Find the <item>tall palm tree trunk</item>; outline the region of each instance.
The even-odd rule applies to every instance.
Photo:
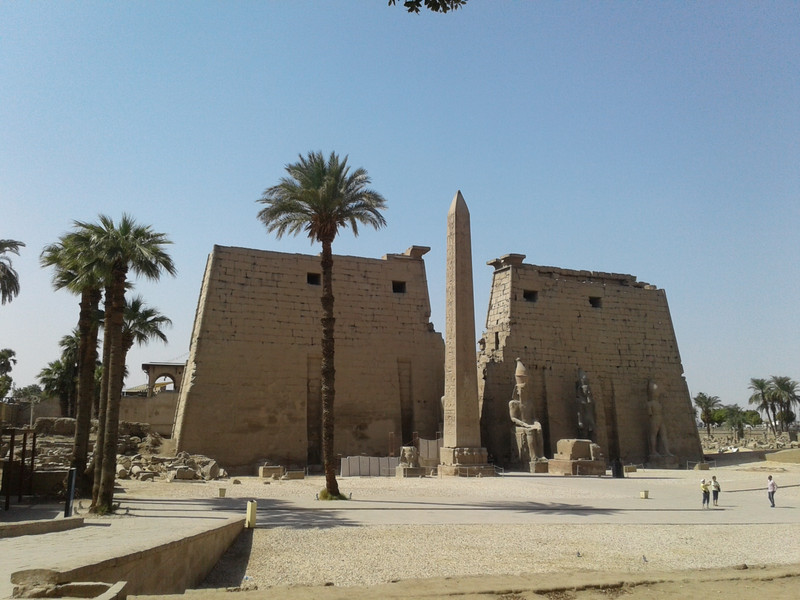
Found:
[[[332,287],[332,270],[333,262],[331,245],[333,239],[323,239],[322,244],[322,254],[321,261],[323,289],[321,299],[323,314],[321,321],[323,330],[322,341],[321,391],[322,401],[322,433],[323,459],[326,483],[326,490],[331,497],[337,498],[340,494],[336,477],[336,464],[334,450],[334,410],[335,388],[334,347],[334,297]]]
[[[93,472],[92,507],[97,506],[102,472],[102,461],[104,450],[106,411],[108,402],[111,344],[111,336],[104,317],[104,331],[101,386],[97,417],[98,421],[98,426],[91,468]],[[109,285],[105,290],[106,304],[105,308],[106,316],[111,310],[111,298],[112,292]]]
[[[113,276],[111,311],[106,313],[105,325],[110,335],[111,344],[109,362],[108,396],[106,410],[101,475],[97,506],[102,511],[112,510],[118,439],[120,400],[124,376],[124,366],[125,354],[122,341],[125,285],[128,265],[115,265]]]
[[[97,342],[98,326],[96,315],[101,293],[99,288],[83,290],[80,305],[79,330],[80,340],[78,370],[78,399],[76,415],[76,423],[71,467],[76,468],[78,495],[84,496],[91,492],[91,481],[86,472],[88,450],[90,434],[92,404],[94,393],[94,373],[97,356]]]

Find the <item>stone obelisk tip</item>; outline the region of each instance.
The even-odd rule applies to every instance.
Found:
[[[458,190],[455,195],[452,202],[448,212],[450,214],[457,212],[464,212],[469,213],[466,203],[460,190]]]

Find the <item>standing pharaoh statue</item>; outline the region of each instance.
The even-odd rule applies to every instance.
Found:
[[[519,450],[519,457],[521,462],[527,461],[534,463],[546,460],[544,453],[544,448],[541,423],[534,417],[533,401],[527,388],[527,370],[520,358],[516,358],[515,383],[512,399],[509,403],[509,415],[512,422],[515,426],[515,437]],[[524,439],[524,444],[520,444],[520,438]]]
[[[672,456],[668,450],[667,435],[663,418],[663,412],[660,400],[660,389],[657,383],[652,380],[648,380],[648,397],[647,401],[649,421],[649,451],[651,457],[666,456]]]
[[[587,439],[595,441],[595,406],[587,374],[579,367],[578,374],[578,379],[576,383],[576,402],[578,410],[577,414],[578,422],[578,431],[580,439]]]

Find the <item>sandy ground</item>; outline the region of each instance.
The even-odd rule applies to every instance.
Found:
[[[331,598],[500,598],[507,600],[531,598],[669,598],[702,597],[750,598],[761,594],[774,598],[795,598],[800,584],[800,464],[763,462],[714,469],[708,472],[682,471],[639,471],[622,480],[518,475],[483,479],[448,479],[340,478],[340,489],[353,497],[348,502],[320,502],[314,498],[325,482],[320,478],[266,482],[256,478],[192,484],[125,484],[127,497],[219,497],[219,488],[225,488],[225,502],[257,501],[259,526],[241,536],[194,596],[216,596],[215,587],[258,588],[241,596],[325,600]],[[723,484],[719,508],[700,509],[699,479],[714,474]],[[776,509],[770,509],[765,493],[766,475],[771,473],[779,484]],[[646,488],[649,498],[640,498]]]

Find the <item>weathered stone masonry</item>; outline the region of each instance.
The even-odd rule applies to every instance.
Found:
[[[648,461],[648,380],[659,384],[670,450],[681,465],[687,460],[701,460],[702,454],[665,292],[628,275],[571,270],[523,264],[524,255],[509,255],[488,263],[495,268],[484,336],[478,358],[482,418],[482,440],[497,464],[510,465],[514,462],[513,436],[507,407],[514,388],[515,359],[519,356],[527,367],[538,420],[542,422],[546,453],[551,457],[559,439],[577,437],[576,378],[579,367],[588,374],[596,406],[596,439],[609,459],[619,458],[624,462],[643,463]]]
[[[320,375],[321,351],[321,273],[319,257],[216,246],[209,257],[198,304],[189,356],[176,416],[177,449],[213,456],[230,470],[261,463],[266,459],[288,465],[321,464],[321,424]],[[390,254],[381,259],[334,256],[334,275],[336,358],[335,446],[337,454],[387,455],[392,432],[396,446],[411,441],[413,431],[432,439],[439,428],[444,366],[444,343],[430,322],[430,304],[423,256],[428,248],[412,247],[403,254]]]

